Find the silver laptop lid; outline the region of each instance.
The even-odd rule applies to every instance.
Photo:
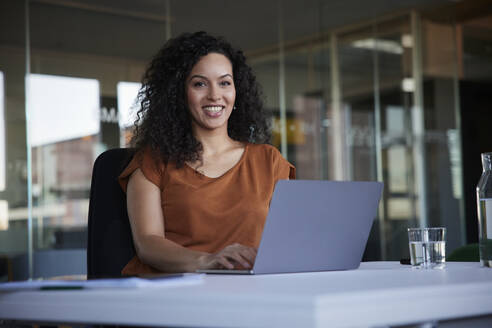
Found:
[[[373,221],[377,214],[378,203],[382,193],[383,184],[378,182],[349,182],[306,180],[281,180],[276,185],[253,270],[255,274],[355,269],[359,266]]]

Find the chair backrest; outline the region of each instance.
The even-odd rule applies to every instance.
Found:
[[[88,224],[87,263],[88,278],[115,277],[121,276],[121,270],[135,254],[131,230],[128,217],[125,194],[118,183],[117,178],[134,155],[134,149],[121,148],[108,150],[98,156],[94,164],[92,178],[90,196]]]

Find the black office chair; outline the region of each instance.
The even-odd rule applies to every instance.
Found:
[[[118,183],[117,178],[130,161],[134,154],[134,149],[121,148],[108,150],[98,156],[94,164],[92,178],[90,196],[88,224],[87,263],[88,279],[107,277],[120,277],[122,268],[126,265],[135,254],[134,246],[128,217],[125,194]]]

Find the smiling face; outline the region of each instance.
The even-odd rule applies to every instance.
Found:
[[[198,61],[192,69],[189,76],[186,81],[186,86],[187,104],[193,120],[193,125],[194,129],[203,129],[208,130],[225,129],[227,132],[227,123],[233,109],[236,93],[233,78],[233,74],[232,65],[228,58],[221,54],[215,53],[209,53]]]

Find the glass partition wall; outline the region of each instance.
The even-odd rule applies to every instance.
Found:
[[[106,149],[120,147],[120,129],[118,117],[118,84],[122,82],[139,82],[146,60],[165,40],[165,18],[141,19],[135,11],[132,16],[116,8],[108,12],[99,7],[58,6],[48,2],[30,1],[29,7],[31,38],[31,65],[29,101],[32,159],[33,206],[37,211],[33,218],[33,246],[35,250],[54,249],[82,249],[86,247],[87,217],[92,165],[97,155]],[[138,40],[135,35],[146,30],[147,40]]]
[[[415,226],[445,226],[449,228],[448,252],[464,244],[464,217],[460,208],[462,204],[461,184],[455,180],[461,175],[459,127],[455,118],[459,109],[456,99],[458,90],[454,86],[457,77],[452,74],[457,68],[455,40],[452,34],[454,24],[441,25],[441,34],[433,35],[435,24],[423,18],[416,11],[358,25],[320,32],[303,43],[287,43],[284,49],[274,49],[270,53],[253,56],[253,65],[264,85],[276,87],[266,89],[268,102],[272,109],[274,133],[272,143],[281,149],[281,116],[278,108],[281,101],[286,103],[286,156],[297,168],[297,178],[302,179],[358,180],[377,180],[386,183],[377,219],[374,224],[364,256],[366,260],[397,260],[408,255],[407,228]],[[445,40],[447,46],[436,56],[446,56],[447,62],[431,62],[436,40]],[[261,76],[267,65],[272,69],[284,70],[285,74],[279,74],[280,82]],[[448,72],[447,80],[435,72],[437,63]],[[285,99],[281,99],[277,85],[285,85]],[[430,85],[440,85],[437,90]]]
[[[13,264],[15,258],[19,264],[27,273],[28,232],[27,219],[27,177],[25,113],[25,85],[26,63],[25,28],[25,5],[20,1],[1,1],[0,6],[0,57],[0,128],[0,146],[3,150],[0,154],[0,266],[0,281],[14,279]],[[7,29],[7,24],[9,33],[5,33]]]
[[[8,31],[17,31],[15,40],[7,33],[1,33],[0,68],[5,101],[0,98],[0,103],[5,104],[6,140],[7,138],[6,157],[1,158],[7,169],[6,189],[0,192],[7,205],[0,204],[0,255],[6,258],[7,269],[0,273],[3,279],[20,279],[71,274],[84,274],[86,269],[85,251],[87,236],[87,221],[90,186],[93,161],[102,151],[125,144],[129,115],[127,98],[136,98],[135,89],[131,83],[138,85],[147,61],[166,40],[166,15],[149,15],[151,9],[163,11],[165,3],[146,8],[144,13],[121,7],[111,8],[90,2],[4,1],[2,10],[3,22],[9,22]],[[124,115],[118,115],[118,96],[125,101],[119,105]],[[140,34],[145,34],[146,38],[138,38]]]
[[[412,37],[410,15],[405,15],[353,30],[343,31],[338,38],[338,46],[340,85],[342,120],[346,136],[344,142],[346,151],[345,178],[357,180],[376,180],[385,182],[384,194],[379,207],[379,217],[373,228],[369,244],[375,248],[367,248],[366,257],[372,259],[382,258],[399,259],[406,252],[406,228],[415,225],[415,193],[412,187],[415,182],[412,161],[412,121],[410,113],[412,109],[412,99],[411,90],[405,90],[401,87],[405,80],[412,80],[411,62],[412,56],[412,48],[402,44],[402,40]]]
[[[187,31],[206,30],[216,35],[223,35],[243,49],[263,88],[265,105],[271,116],[272,142],[297,167],[297,179],[369,180],[385,182],[384,192],[364,256],[364,260],[397,260],[408,255],[406,228],[417,226],[448,226],[448,252],[474,239],[466,235],[464,195],[471,192],[463,185],[461,117],[465,117],[460,106],[460,81],[468,74],[483,84],[488,82],[484,69],[476,69],[478,63],[490,70],[490,56],[478,50],[479,46],[489,42],[483,31],[489,29],[491,17],[473,20],[466,24],[432,19],[411,10],[333,27],[326,23],[332,18],[324,8],[324,1],[310,2],[305,15],[296,20],[299,5],[286,0],[264,4],[237,5],[245,12],[253,12],[254,6],[262,6],[262,14],[271,22],[257,32],[259,38],[237,26],[232,32],[203,17],[181,24],[195,2],[145,1],[139,6],[108,1],[106,7],[93,1],[69,2],[7,0],[0,4],[14,19],[9,19],[9,33],[0,33],[0,109],[3,114],[0,131],[0,157],[5,143],[4,154],[0,161],[0,259],[6,259],[11,268],[8,275],[0,272],[1,279],[23,278],[78,273],[84,273],[88,206],[92,165],[98,154],[107,149],[127,146],[131,131],[133,103],[146,63],[168,37]],[[217,16],[231,26],[238,8],[231,6],[217,9]],[[49,256],[76,258],[71,269],[61,259],[53,269],[45,268]],[[26,125],[29,138],[26,142]]]

